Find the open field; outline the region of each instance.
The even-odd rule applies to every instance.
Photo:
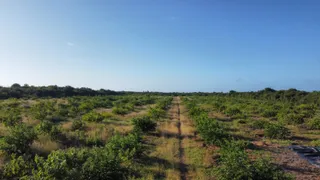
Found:
[[[0,101],[0,138],[1,143],[0,164],[2,179],[141,179],[258,179],[320,179],[320,169],[287,147],[291,145],[320,146],[320,93],[304,93],[297,91],[274,92],[266,90],[255,93],[239,93],[235,92],[225,93],[197,94],[129,94],[90,96],[50,97],[32,98],[4,99]]]

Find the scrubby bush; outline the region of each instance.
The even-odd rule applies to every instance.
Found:
[[[242,143],[235,141],[228,141],[221,147],[220,151],[220,156],[218,162],[218,166],[214,169],[217,176],[217,179],[222,180],[231,180],[229,179],[238,180],[250,179],[255,180],[271,180],[275,179],[282,180],[289,180],[294,179],[290,175],[286,174],[282,169],[275,165],[271,163],[271,160],[266,158],[256,158],[259,160],[252,162],[249,157]]]
[[[264,135],[267,137],[274,139],[285,139],[289,137],[290,136],[290,132],[288,128],[286,128],[283,124],[279,123],[274,123],[267,125],[267,126],[264,131]]]
[[[200,135],[206,143],[211,144],[221,145],[224,141],[224,140],[229,138],[229,136],[226,130],[223,125],[216,120],[208,117],[208,113],[204,110],[198,107],[191,103],[191,104],[188,105],[189,109],[189,114],[191,117],[195,122],[196,128]]]
[[[123,115],[128,114],[129,110],[123,107],[116,107],[112,108],[112,113],[120,115]]]
[[[9,132],[10,132],[9,135],[5,136],[0,142],[0,149],[9,154],[14,153],[19,154],[30,153],[30,146],[37,137],[37,135],[33,129],[23,124],[19,125],[11,128]]]
[[[250,126],[251,128],[256,129],[263,129],[267,127],[270,123],[268,121],[262,120],[253,120]]]
[[[103,116],[99,113],[92,111],[88,113],[83,115],[81,118],[83,121],[94,122],[101,122],[104,118],[104,116]]]
[[[216,176],[217,174],[217,179],[222,180],[231,180],[229,179],[237,180],[252,179],[253,175],[252,168],[249,157],[248,156],[244,148],[238,145],[236,141],[229,141],[231,142],[226,142],[221,148],[219,152],[220,152],[220,158],[219,156],[218,166],[215,170]]]
[[[278,112],[277,110],[273,109],[266,109],[262,112],[262,116],[267,118],[276,117],[276,116]]]
[[[81,120],[74,120],[72,123],[71,130],[75,131],[76,130],[83,130],[85,126],[85,122],[84,122]]]
[[[148,111],[148,115],[154,119],[159,119],[165,117],[166,113],[166,111],[162,109],[158,108],[150,108]]]
[[[129,161],[133,159],[134,158],[138,157],[142,154],[143,150],[143,147],[141,142],[141,138],[139,134],[135,133],[125,136],[117,135],[116,135],[111,138],[106,145],[106,147],[108,150],[108,151],[112,152],[116,155],[123,161]]]
[[[209,118],[205,116],[200,116],[196,121],[196,128],[200,135],[206,143],[220,145],[225,139],[229,137],[226,130],[221,123],[220,124],[217,120]]]
[[[313,129],[319,130],[320,128],[320,115],[318,115],[314,117],[307,122],[307,124],[308,128]]]
[[[49,121],[43,120],[45,121],[40,122],[36,127],[37,132],[40,134],[48,134],[51,138],[53,140],[57,140],[61,134],[61,131],[59,127],[53,123]]]
[[[241,110],[237,107],[236,107],[230,106],[232,107],[227,107],[224,111],[225,114],[231,116],[236,116],[242,114]]]
[[[41,158],[43,157],[36,156],[35,160],[36,164],[36,170],[34,170],[32,175],[34,179],[69,179],[73,180],[84,179],[90,179],[94,180],[103,179],[122,179],[126,173],[125,169],[121,168],[120,161],[115,155],[110,152],[106,150],[101,148],[83,149],[78,149],[72,148],[64,151],[62,150],[55,151],[49,154],[47,159]]]
[[[16,154],[12,154],[9,162],[5,164],[3,172],[4,179],[14,179],[17,177],[21,177],[29,175],[32,171],[33,167],[32,161],[30,161],[30,157],[22,156],[17,156]]]
[[[253,180],[292,180],[295,178],[289,174],[287,174],[278,166],[272,163],[270,159],[266,158],[257,158],[257,159],[252,165],[252,169]]]
[[[21,113],[19,109],[13,108],[15,109],[10,109],[2,112],[0,115],[0,122],[1,122],[6,126],[8,127],[17,125],[21,123],[22,121]]]
[[[137,117],[132,119],[132,123],[134,127],[134,131],[138,131],[147,132],[155,130],[156,126],[157,125],[155,121],[152,120],[150,116],[144,116],[140,117]]]

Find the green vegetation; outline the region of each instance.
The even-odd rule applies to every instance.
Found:
[[[134,130],[138,132],[140,131],[145,132],[154,131],[156,127],[156,122],[151,119],[151,117],[147,116],[142,116],[144,117],[140,117],[134,118],[132,119],[132,123],[134,127]]]
[[[270,159],[264,158],[258,158],[256,161],[252,162],[249,157],[242,144],[235,141],[231,141],[225,143],[220,150],[220,155],[218,165],[215,169],[216,174],[218,179],[223,180],[236,179],[234,180],[250,179],[257,180],[276,179],[287,180],[294,178],[286,174],[277,166],[271,163]]]
[[[320,130],[320,92],[305,92],[292,89],[281,91],[276,91],[269,88],[257,92],[201,93],[151,93],[117,92],[106,90],[95,91],[88,88],[56,87],[58,86],[37,87],[15,84],[11,87],[0,87],[0,179],[178,179],[183,176],[202,179],[281,179],[292,179],[290,170],[285,174],[285,166],[273,158],[281,154],[285,146],[291,143],[307,145],[319,146]],[[270,147],[276,147],[275,152],[269,151]]]

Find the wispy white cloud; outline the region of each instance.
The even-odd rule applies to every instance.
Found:
[[[74,46],[75,44],[71,42],[67,42],[67,45],[70,46]]]

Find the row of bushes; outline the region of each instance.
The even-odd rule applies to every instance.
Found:
[[[204,141],[208,144],[212,144],[219,145],[223,144],[224,141],[230,138],[225,128],[221,123],[214,119],[208,117],[208,113],[204,110],[198,107],[194,104],[190,102],[187,106],[189,110],[189,116],[194,120],[197,132],[199,132],[200,135]]]
[[[72,148],[64,150],[53,151],[46,157],[34,156],[29,153],[31,143],[35,140],[36,136],[35,132],[25,126],[19,128],[19,132],[14,133],[15,136],[10,136],[5,141],[5,146],[1,143],[1,149],[11,156],[10,161],[4,166],[2,176],[3,179],[125,179],[132,171],[131,166],[132,162],[142,154],[144,149],[141,142],[141,136],[136,133],[131,133],[125,136],[117,135],[113,136],[104,147],[82,148]],[[13,140],[12,137],[18,137]],[[17,141],[19,137],[20,142]]]
[[[208,113],[203,109],[196,106],[194,102],[185,100],[185,102],[189,111],[189,114],[195,122],[196,128],[203,140],[208,144],[212,144],[220,146],[219,155],[217,162],[217,166],[212,169],[214,173],[216,178],[220,180],[229,180],[231,179],[236,180],[251,179],[258,180],[273,179],[290,180],[294,178],[286,173],[280,168],[272,163],[271,159],[260,157],[253,161],[250,159],[245,149],[251,143],[244,141],[236,141],[226,132],[226,128],[220,123],[216,120],[208,117]],[[280,132],[280,136],[284,136],[286,131],[282,131],[284,127],[276,124],[271,124],[263,122],[259,123],[255,123],[254,126],[258,128],[266,128],[266,134],[271,137],[277,136]]]

